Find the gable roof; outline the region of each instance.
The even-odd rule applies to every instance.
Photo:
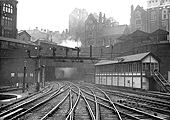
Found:
[[[86,21],[89,21],[87,20],[91,19],[97,22],[97,20],[92,13],[90,13],[87,18]]]
[[[148,53],[143,53],[131,55],[119,57],[117,57],[117,60],[122,59],[124,63],[125,62],[139,61],[141,60],[150,54],[150,52],[146,52]]]
[[[124,34],[122,35],[116,39],[120,40],[127,40],[128,39],[128,35]]]
[[[48,33],[40,31],[41,30],[34,29],[32,30],[27,30],[27,33],[31,35],[32,42],[33,41],[34,41],[38,39],[47,39],[47,37]]]
[[[137,30],[131,34],[130,34],[127,36],[133,38],[140,37],[145,37],[149,36],[149,33],[143,32],[145,31]]]
[[[140,7],[138,4],[137,7],[136,6],[135,11],[140,10],[144,12],[145,12],[147,11],[142,8],[144,7]]]
[[[104,27],[102,30],[102,35],[119,35],[124,34],[125,28],[126,30],[127,25],[116,25],[118,26],[114,26]]]
[[[152,36],[150,37],[154,36],[167,35],[169,35],[169,32],[165,30],[159,29],[155,31],[148,36]]]
[[[143,53],[131,55],[126,56],[118,57],[113,60],[102,60],[95,64],[95,66],[101,65],[112,64],[116,63],[123,62],[123,63],[128,62],[141,61],[142,60],[149,55],[151,55],[155,57],[158,61],[161,61],[158,57],[153,54],[149,52],[145,53]]]
[[[98,17],[97,13],[93,13],[93,17],[98,21],[99,21],[99,15]]]
[[[18,31],[18,35],[20,35],[24,33],[28,36],[31,37],[31,36],[32,35],[28,34],[29,33],[24,30],[20,30],[22,31]]]

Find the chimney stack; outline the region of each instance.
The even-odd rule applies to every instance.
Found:
[[[68,29],[66,29],[66,34],[68,34]]]
[[[104,13],[103,20],[104,25],[106,22],[106,17]]]
[[[131,15],[133,11],[134,10],[134,6],[132,4],[131,7]]]
[[[38,30],[38,27],[36,27],[36,30]]]
[[[102,12],[100,12],[99,15],[99,23],[102,23]]]

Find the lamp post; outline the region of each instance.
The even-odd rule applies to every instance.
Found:
[[[42,47],[39,47],[38,52],[38,60],[37,58],[38,62],[38,70],[37,68],[38,74],[38,79],[36,85],[36,91],[39,91],[40,87],[40,83],[41,75],[41,64],[40,66],[41,62],[41,53]]]
[[[101,51],[100,56],[102,59],[103,50],[102,48]]]
[[[38,60],[38,78],[36,87],[36,91],[39,91],[40,87],[40,72],[41,68],[40,63],[40,57]]]
[[[42,70],[42,87],[45,87],[45,65],[43,65],[41,66]]]
[[[26,92],[25,91],[25,87],[26,75],[26,61],[24,61],[24,67],[23,80],[23,87],[22,85],[23,89],[22,87],[22,93]]]
[[[111,59],[113,56],[113,45],[111,45]]]

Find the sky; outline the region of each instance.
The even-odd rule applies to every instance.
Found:
[[[88,14],[92,13],[96,13],[99,14],[99,12],[105,13],[105,14],[107,18],[112,17],[120,24],[129,24],[130,22],[130,17],[131,5],[134,5],[135,8],[138,4],[139,5],[145,9],[146,9],[147,4],[147,0],[18,0],[17,9],[18,10],[17,17],[17,26],[18,30],[24,30],[33,29],[38,26],[38,29],[48,29],[54,31],[60,31],[60,34],[63,30],[68,29],[69,23],[69,15],[75,8],[84,9],[88,12]]]

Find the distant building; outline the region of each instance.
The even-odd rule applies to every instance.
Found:
[[[147,10],[143,9],[144,8],[139,6],[139,4],[134,10],[134,6],[132,4],[131,9],[131,15],[130,24],[131,32],[133,32],[137,30],[141,30],[145,32],[151,33],[157,30],[158,29],[160,29],[168,31],[170,30],[170,24],[169,22],[170,18],[169,13],[170,9],[169,4],[170,6],[170,1],[168,0],[148,0],[147,7],[148,7]]]
[[[102,17],[102,15],[101,11],[98,17],[96,14],[90,14],[86,20],[85,23],[85,42],[84,46],[87,47],[90,45],[93,45],[94,47],[98,47],[112,45],[118,42],[117,39],[119,37],[124,34],[129,34],[130,32],[130,30],[128,26],[126,25],[120,25],[112,18],[106,18],[105,13]]]
[[[170,1],[168,0],[147,0],[147,8],[150,9],[148,8],[161,7],[165,7],[170,5]]]
[[[30,34],[28,34],[25,30],[23,31],[19,31],[17,37],[17,39],[25,41],[31,41],[31,37]]]
[[[18,1],[16,0],[0,0],[0,24],[1,22],[0,27],[0,36],[4,37],[13,38],[17,38],[17,27],[16,29],[17,23],[17,5]]]
[[[72,36],[74,36],[75,40],[79,40],[78,39],[83,43],[84,43],[84,39],[85,35],[84,37],[85,31],[85,20],[87,19],[88,15],[87,11],[85,9],[81,9],[75,8],[71,13],[69,16],[69,34]]]
[[[30,29],[25,31],[31,36],[31,41],[42,40],[54,42],[60,44],[62,39],[62,37],[60,33],[58,32],[60,31],[55,31],[55,32],[44,29],[39,30],[37,26],[36,29]]]
[[[39,28],[37,26],[36,29],[30,29],[25,31],[29,34],[30,34],[31,38],[31,41],[36,41],[38,39],[49,41],[50,40],[49,35],[48,36],[46,29],[45,31],[41,31],[37,29]]]

